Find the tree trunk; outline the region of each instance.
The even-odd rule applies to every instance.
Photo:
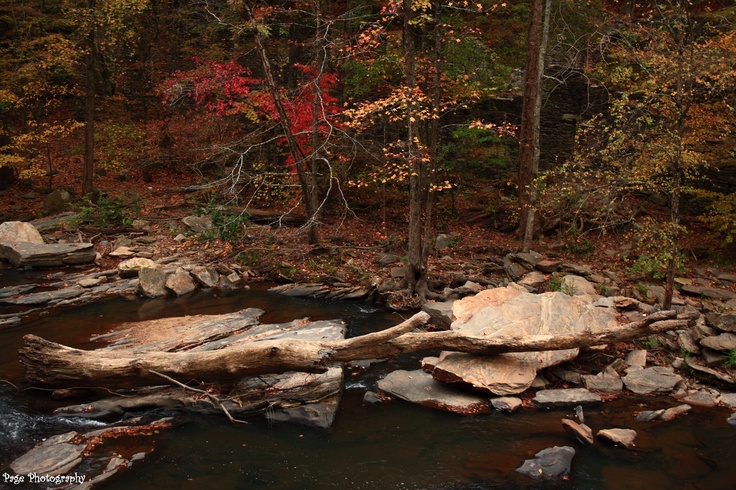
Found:
[[[409,166],[409,218],[407,262],[407,279],[409,292],[415,293],[419,285],[423,283],[426,273],[425,263],[422,252],[423,222],[422,218],[425,205],[423,186],[423,164],[416,143],[418,135],[417,126],[417,118],[412,105],[412,95],[416,87],[415,59],[416,55],[415,38],[415,27],[411,24],[415,17],[412,0],[403,0],[404,15],[403,22],[404,62],[404,77],[409,99],[407,103],[407,137],[406,142],[407,159]]]
[[[528,252],[533,235],[537,194],[534,182],[538,175],[539,169],[540,141],[539,141],[542,89],[542,82],[551,8],[551,0],[532,0],[530,8],[527,45],[525,81],[520,138],[518,179],[519,184],[520,221],[517,235],[523,239],[522,250]]]
[[[306,158],[293,133],[290,119],[286,111],[276,83],[261,34],[256,27],[254,37],[269,92],[279,115],[279,121],[291,155],[293,159],[301,188],[306,210],[307,220],[308,240],[311,245],[319,244],[318,218],[317,213],[312,195],[316,190],[310,177],[304,167],[307,163]]]
[[[91,195],[94,189],[93,183],[94,169],[94,157],[95,111],[96,71],[97,46],[96,31],[95,21],[92,20],[88,37],[89,51],[87,55],[86,66],[85,124],[85,148],[81,191],[83,196]],[[87,0],[87,6],[91,14],[96,6],[96,0]]]
[[[162,374],[178,380],[225,381],[253,375],[291,371],[324,372],[334,363],[365,359],[384,358],[406,353],[430,350],[449,350],[487,356],[510,352],[558,350],[617,342],[687,326],[688,319],[676,319],[675,311],[661,311],[639,321],[595,333],[584,333],[576,335],[481,338],[464,336],[455,331],[423,332],[411,332],[428,321],[430,315],[421,312],[397,326],[382,331],[344,340],[316,341],[286,339],[257,341],[209,351],[163,352],[132,353],[124,350],[104,350],[88,351],[71,348],[29,334],[24,337],[25,344],[19,351],[20,360],[26,367],[28,380],[32,383],[53,386],[104,386],[118,388],[160,384]]]

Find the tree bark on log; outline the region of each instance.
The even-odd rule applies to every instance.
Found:
[[[247,376],[291,371],[323,372],[335,363],[355,360],[385,358],[404,353],[432,350],[458,351],[483,356],[490,356],[508,352],[518,352],[558,350],[613,343],[686,327],[689,319],[677,318],[675,311],[661,311],[641,320],[603,331],[575,335],[477,338],[465,336],[455,331],[425,332],[411,332],[427,322],[430,316],[422,311],[399,325],[382,331],[344,340],[322,341],[292,340],[267,340],[232,346],[215,351],[193,352],[149,352],[132,354],[124,351],[80,350],[61,345],[30,334],[24,337],[25,345],[19,351],[20,360],[26,367],[26,378],[32,383],[59,387],[82,386],[134,387],[161,383],[160,373],[178,380],[223,381],[238,379]]]

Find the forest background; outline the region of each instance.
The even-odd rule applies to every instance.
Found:
[[[530,248],[550,254],[592,257],[630,275],[665,280],[671,295],[673,276],[702,258],[729,262],[736,229],[736,24],[736,9],[730,1],[577,1],[557,0],[452,2],[436,0],[251,2],[240,0],[0,0],[0,219],[25,220],[44,215],[43,198],[53,190],[66,189],[73,197],[68,206],[78,211],[76,234],[102,239],[101,229],[125,229],[140,217],[175,236],[177,219],[191,212],[211,216],[216,230],[183,242],[212,260],[235,260],[271,279],[375,284],[379,260],[389,254],[405,264],[407,273],[394,284],[406,304],[431,298],[442,284],[432,275],[441,268],[464,270],[471,259]],[[562,92],[576,100],[577,112],[560,114],[553,97]],[[435,254],[439,232],[450,237],[449,249]],[[541,67],[538,95],[529,77],[533,66]],[[269,226],[255,224],[266,216]]]

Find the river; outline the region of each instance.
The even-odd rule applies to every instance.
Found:
[[[577,489],[734,489],[736,482],[736,429],[725,423],[729,410],[699,408],[669,423],[638,423],[633,412],[673,405],[669,398],[628,397],[586,408],[586,422],[593,428],[627,427],[638,431],[635,449],[625,450],[598,444],[593,447],[577,447],[565,434],[559,421],[570,412],[526,409],[516,413],[461,416],[419,407],[399,400],[377,405],[363,404],[363,395],[381,377],[395,368],[417,369],[416,356],[373,365],[367,372],[347,376],[346,388],[336,421],[329,430],[269,423],[264,418],[253,418],[248,425],[232,425],[224,417],[180,416],[177,425],[141,444],[154,444],[153,452],[104,487],[115,490],[167,488],[190,489],[370,489],[459,489],[554,488]],[[23,373],[15,354],[26,332],[80,348],[93,348],[89,338],[123,322],[193,314],[221,314],[252,306],[263,309],[262,323],[276,323],[306,317],[314,320],[340,318],[346,321],[350,337],[400,323],[402,317],[365,304],[298,299],[255,290],[226,293],[200,292],[183,298],[156,300],[121,298],[32,317],[18,326],[0,327],[0,378],[21,386]],[[7,383],[0,384],[0,464],[1,468],[46,436],[73,430],[92,430],[98,422],[52,417],[49,413],[60,404],[43,392],[28,390],[19,392]],[[535,482],[512,471],[543,448],[561,445],[573,445],[577,450],[569,480],[560,482]],[[7,270],[0,270],[0,286],[22,282],[23,276]]]

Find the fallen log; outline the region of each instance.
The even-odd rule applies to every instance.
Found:
[[[334,363],[354,360],[384,358],[404,353],[432,350],[446,350],[488,356],[504,353],[569,349],[618,342],[685,327],[688,323],[688,318],[676,318],[676,311],[663,311],[651,315],[647,318],[618,327],[592,333],[556,336],[542,335],[519,337],[494,337],[484,338],[464,336],[454,331],[428,332],[412,332],[428,321],[429,315],[423,312],[418,313],[399,325],[382,331],[348,339],[323,341],[286,339],[258,341],[234,345],[213,351],[161,352],[130,353],[125,351],[94,350],[90,351],[76,349],[52,342],[30,334],[24,337],[24,345],[19,351],[20,360],[26,366],[26,379],[32,383],[57,387],[80,386],[108,386],[117,388],[149,385],[160,383],[162,374],[181,381],[226,381],[254,375],[296,371],[317,373],[326,371]]]

